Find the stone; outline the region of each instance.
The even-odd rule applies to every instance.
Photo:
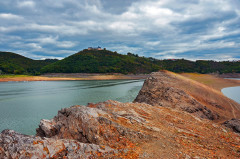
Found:
[[[0,159],[17,158],[65,158],[63,157],[72,158],[86,158],[111,157],[117,155],[115,150],[108,147],[102,147],[98,145],[81,143],[73,140],[66,140],[62,139],[58,140],[49,138],[43,138],[35,136],[29,136],[20,134],[12,130],[4,130],[0,135]]]
[[[149,78],[145,81],[143,87],[140,91],[134,102],[142,103],[146,103],[154,106],[158,106],[169,107],[182,110],[187,112],[193,114],[198,117],[207,119],[212,120],[218,119],[219,115],[218,114],[201,103],[192,96],[185,90],[180,87],[178,87],[179,79],[163,71],[161,72],[152,73]]]
[[[231,128],[234,132],[239,133],[240,133],[240,119],[238,119],[232,118],[234,119],[231,119],[227,121],[224,122],[223,125],[229,128]]]

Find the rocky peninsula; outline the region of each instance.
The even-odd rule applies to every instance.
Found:
[[[86,106],[82,106],[78,105],[60,110],[56,116],[50,120],[41,120],[35,136],[29,136],[17,133],[12,130],[4,130],[0,135],[0,158],[240,158],[240,105],[226,97],[217,89],[191,79],[185,76],[166,71],[162,71],[151,74],[144,83],[143,87],[134,101],[130,103],[122,103],[110,100],[94,104],[90,103]]]

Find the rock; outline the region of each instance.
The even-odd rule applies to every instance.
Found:
[[[74,106],[60,110],[56,116],[50,120],[42,120],[37,131],[39,136],[29,136],[20,134],[10,130],[3,131],[0,135],[0,158],[183,158],[187,155],[192,158],[195,156],[202,158],[240,158],[240,153],[235,145],[240,145],[240,136],[230,132],[223,132],[221,125],[214,124],[208,120],[200,120],[191,114],[175,109],[151,105],[143,103],[122,103],[112,100],[86,106]]]
[[[206,107],[205,105],[201,103],[192,96],[185,90],[180,87],[178,87],[178,84],[180,80],[173,76],[164,72],[155,72],[157,73],[152,73],[149,78],[145,81],[143,86],[138,95],[134,101],[135,102],[142,103],[146,103],[154,106],[158,106],[169,107],[179,109],[187,112],[193,114],[198,117],[207,119],[212,120],[218,119],[219,115],[215,112]]]
[[[129,129],[121,125],[117,122],[114,121],[119,118],[122,118],[130,123],[141,124],[145,121],[145,119],[129,111],[123,111],[115,112],[107,107],[112,106],[118,105],[121,103],[114,101],[105,101],[107,102],[100,103],[96,105],[91,104],[88,106],[74,106],[70,108],[65,108],[58,112],[58,115],[51,120],[42,120],[37,131],[37,135],[43,137],[52,137],[58,139],[72,139],[76,140],[80,142],[87,143],[101,144],[108,145],[112,147],[116,147],[120,144],[125,144],[125,142],[132,142],[144,138],[151,138],[147,135],[144,135],[140,132]],[[119,141],[121,138],[124,142],[122,143]],[[129,104],[121,104],[126,106]]]
[[[57,133],[57,129],[55,128],[53,124],[51,124],[52,122],[48,120],[43,119],[42,121],[41,119],[39,126],[41,129],[37,129],[36,131],[37,131],[38,136],[42,136],[49,137],[53,136]]]
[[[234,132],[239,133],[240,133],[240,119],[236,119],[234,118],[230,120],[224,122],[223,125],[227,127],[232,129]]]
[[[81,143],[73,140],[63,140],[65,139],[58,140],[54,139],[31,136],[24,135],[17,133],[12,130],[4,130],[0,135],[0,159],[17,158],[65,158],[63,157],[72,158],[96,158],[101,157],[106,158],[110,157],[117,156],[117,151],[108,147],[102,147],[98,145]]]

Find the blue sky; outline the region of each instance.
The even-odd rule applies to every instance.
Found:
[[[191,60],[201,59],[218,60],[240,60],[240,0],[134,0],[35,0],[2,0],[0,3],[0,50],[15,52],[34,59],[55,58],[61,59],[90,46],[96,47],[101,46],[113,51],[116,51],[123,54],[130,52],[148,57],[154,57],[159,59],[178,58],[183,58]]]

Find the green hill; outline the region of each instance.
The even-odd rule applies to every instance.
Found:
[[[126,55],[118,54],[118,53],[106,50],[90,50],[84,49],[86,50],[81,51],[62,60],[56,62],[52,64],[46,66],[41,69],[42,74],[43,73],[121,73],[125,74],[130,73],[149,73],[155,71],[157,71],[161,68],[157,65],[152,63],[152,62],[149,58],[139,57],[136,55],[129,53]]]
[[[126,55],[119,54],[116,52],[105,50],[89,50],[85,49],[62,60],[51,59],[43,60],[34,60],[14,53],[8,52],[0,52],[0,73],[7,74],[30,74],[37,75],[41,73],[121,73],[125,74],[132,73],[136,74],[143,73],[149,73],[163,69],[178,73],[181,72],[187,72],[210,73],[240,73],[240,61],[223,61],[219,62],[210,60],[203,60],[191,61],[183,59],[170,59],[160,60],[152,58],[140,57],[136,54],[129,53]]]
[[[240,62],[238,61],[220,61],[220,62],[209,60],[203,60],[191,61],[183,59],[167,60],[156,60],[157,59],[153,60],[154,65],[155,64],[166,70],[179,73],[184,72],[191,72],[204,73],[202,74],[209,73],[240,73]]]
[[[0,73],[7,74],[39,74],[40,69],[45,66],[52,63],[58,61],[55,59],[38,60],[34,60],[20,55],[15,53],[7,52],[0,52]]]

